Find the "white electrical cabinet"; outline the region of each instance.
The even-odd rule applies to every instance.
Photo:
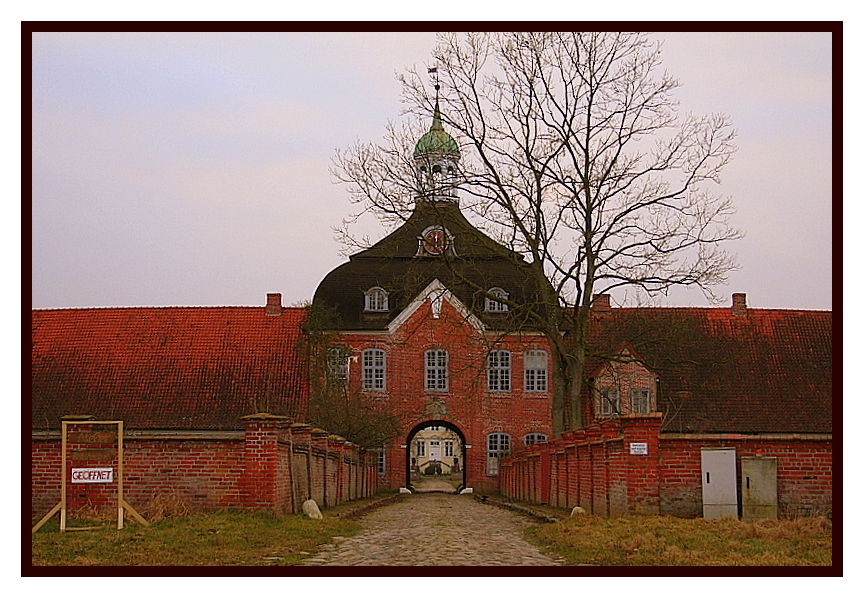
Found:
[[[705,448],[701,452],[703,509],[703,518],[708,519],[718,519],[726,517],[738,518],[738,506],[736,464],[736,454],[734,448]]]

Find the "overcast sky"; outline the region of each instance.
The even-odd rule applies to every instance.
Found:
[[[310,300],[320,279],[345,259],[331,229],[353,211],[344,188],[333,183],[329,169],[334,151],[354,142],[379,140],[388,119],[399,119],[401,107],[396,72],[427,62],[436,39],[433,33],[212,33],[38,33],[33,36],[32,307],[204,305],[263,305],[268,292],[282,292],[285,305]],[[831,36],[827,33],[667,34],[655,35],[664,41],[664,67],[683,83],[677,94],[683,112],[728,114],[738,131],[738,153],[724,172],[721,192],[732,197],[738,211],[732,222],[747,235],[733,246],[742,267],[720,293],[746,292],[751,307],[832,309]],[[682,292],[668,298],[671,305],[707,305],[700,293]]]

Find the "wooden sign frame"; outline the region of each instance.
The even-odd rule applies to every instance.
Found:
[[[117,453],[117,465],[118,469],[116,479],[118,484],[117,499],[117,530],[123,529],[125,514],[127,512],[140,523],[144,525],[150,525],[124,498],[123,465],[123,437],[124,425],[122,420],[108,420],[104,421],[86,420],[75,420],[71,421],[61,421],[62,433],[61,456],[61,501],[44,517],[33,527],[31,533],[36,533],[55,513],[60,512],[60,532],[96,529],[92,527],[67,527],[66,523],[67,507],[67,496],[68,450],[67,446],[69,426],[84,425],[90,426],[97,425],[116,425]]]

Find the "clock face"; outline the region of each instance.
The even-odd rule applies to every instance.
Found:
[[[439,229],[435,229],[426,233],[424,237],[424,249],[429,253],[435,255],[441,254],[444,250],[446,246],[446,239],[445,232]]]

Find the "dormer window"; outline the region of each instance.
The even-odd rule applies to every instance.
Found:
[[[648,414],[656,410],[657,376],[645,366],[631,350],[626,348],[618,353],[617,359],[611,360],[597,370],[592,378],[595,380],[595,414],[601,418],[617,416],[623,414]]]
[[[502,301],[497,300],[490,297],[486,297],[485,302],[485,311],[493,313],[498,313],[507,312],[509,308],[507,304]],[[489,290],[488,293],[494,297],[505,301],[509,296],[503,289],[495,287]]]
[[[365,311],[374,312],[385,312],[389,310],[389,301],[388,294],[382,287],[373,287],[365,293]]]

